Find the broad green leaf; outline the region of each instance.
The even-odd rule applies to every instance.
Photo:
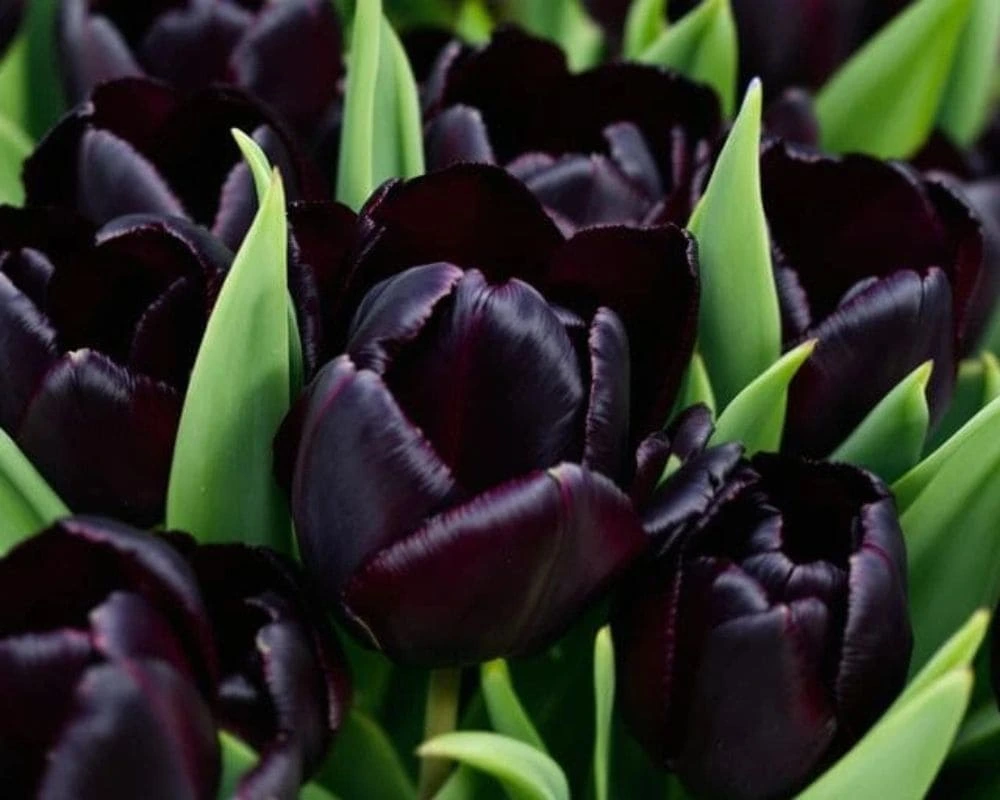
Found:
[[[463,0],[454,27],[456,33],[466,41],[475,44],[484,44],[490,39],[494,23],[489,11],[483,4],[482,0]]]
[[[738,46],[736,28],[729,0],[703,0],[700,5],[660,33],[656,40],[638,55],[637,60],[674,69],[695,80],[709,85],[719,94],[724,115],[730,117],[734,110],[738,72]]]
[[[760,83],[754,80],[749,88],[741,110],[717,161],[705,192],[687,225],[698,241],[702,286],[698,336],[698,349],[705,363],[717,403],[723,408],[748,384],[776,361],[781,349],[780,317],[761,193],[759,159],[762,96]]]
[[[742,390],[719,416],[712,439],[714,444],[736,441],[743,442],[748,456],[760,451],[777,452],[780,448],[784,425],[789,385],[801,366],[810,356],[816,345],[816,340],[809,340],[785,354]]]
[[[55,29],[59,0],[31,0],[25,4],[25,16],[22,23],[27,47],[27,108],[29,115],[28,133],[39,138],[58,120],[65,110],[66,102],[59,71]]]
[[[532,721],[522,705],[514,689],[506,662],[502,658],[482,664],[480,672],[482,691],[493,729],[497,732],[521,741],[546,753],[546,748]]]
[[[412,781],[392,744],[378,722],[363,712],[354,709],[349,714],[337,736],[334,746],[313,781],[346,798],[377,797],[381,800],[413,800],[416,790]]]
[[[901,12],[845,63],[817,95],[816,106],[823,149],[835,152],[859,151],[883,158],[906,158],[914,154],[926,140],[934,125],[956,54],[958,41],[970,14],[971,0],[917,0]]]
[[[41,476],[7,433],[0,429],[0,556],[28,537],[70,513],[66,506]]]
[[[977,358],[964,360],[960,363],[956,382],[952,397],[943,417],[936,425],[927,443],[925,452],[931,453],[943,444],[979,411],[1000,394],[1000,367],[995,356],[991,353],[985,352]]]
[[[667,30],[667,0],[633,0],[629,8],[624,25],[623,48],[623,54],[628,59],[635,59],[644,51],[663,33]]]
[[[798,800],[842,800],[846,798],[908,800],[920,800],[924,798],[945,758],[966,709],[972,686],[972,673],[967,669],[959,669],[946,674],[875,725],[862,740],[828,771],[798,796]]]
[[[565,53],[571,69],[578,71],[593,66],[600,60],[603,44],[603,36],[600,28],[587,14],[580,0],[509,0],[507,16],[535,35],[549,39],[559,44]]]
[[[995,442],[1000,436],[1000,399],[993,399],[967,422],[950,438],[901,478],[893,484],[892,488],[900,512],[907,510],[958,451],[973,442],[987,442],[992,438]]]
[[[831,460],[844,461],[870,470],[889,483],[898,478],[919,461],[929,424],[929,410],[925,391],[934,365],[929,360],[912,372],[881,400],[842,444],[832,453]]]
[[[236,541],[267,545],[288,552],[291,526],[287,508],[272,475],[272,440],[292,400],[287,289],[287,228],[284,193],[280,176],[275,172],[262,204],[224,282],[206,329],[191,375],[178,431],[167,496],[167,526],[190,532],[202,542]]]
[[[405,50],[391,25],[383,19],[380,41],[380,59],[376,88],[373,169],[373,188],[392,178],[411,178],[421,175],[425,170],[422,120],[416,81]]]
[[[909,682],[888,713],[892,713],[922,692],[948,673],[965,668],[971,665],[988,631],[990,615],[986,609],[979,609],[937,650],[931,658]]]
[[[967,148],[975,142],[987,122],[992,103],[993,81],[997,71],[997,54],[1000,49],[1000,3],[995,0],[973,0],[973,5],[967,22],[961,35],[938,115],[938,122],[957,144]]]
[[[28,130],[30,126],[30,107],[28,93],[28,45],[26,36],[22,31],[10,44],[6,52],[0,60],[0,116],[5,117],[22,130]]]
[[[219,738],[222,757],[222,771],[216,800],[232,800],[235,796],[240,779],[257,765],[259,758],[258,754],[241,740],[225,732],[220,732]],[[299,791],[299,800],[337,800],[334,795],[315,782],[312,782],[301,787]],[[390,795],[379,795],[384,796],[388,799]]]
[[[518,740],[495,733],[476,731],[462,731],[440,735],[422,744],[417,751],[422,758],[443,758],[466,764],[490,775],[500,781],[512,800],[570,800],[568,782],[559,765],[546,754]]]
[[[678,412],[697,404],[704,404],[714,413],[716,409],[716,404],[714,395],[704,362],[701,356],[695,351],[679,389],[672,416]]]
[[[32,151],[33,144],[30,138],[12,122],[0,115],[0,204],[23,205],[24,193],[21,181],[21,170],[23,162]]]
[[[975,438],[963,441],[903,513],[900,520],[906,539],[909,568],[910,609],[914,630],[913,668],[919,667],[955,629],[979,607],[993,608],[1000,597],[1000,476],[1000,417],[994,416],[992,425]]]
[[[595,639],[594,652],[595,731],[593,773],[596,800],[609,800],[609,787],[612,717],[615,688],[615,668],[613,644],[609,627],[605,626],[598,633]]]

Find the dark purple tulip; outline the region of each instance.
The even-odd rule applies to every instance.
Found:
[[[488,45],[476,51],[456,43],[444,51],[427,86],[428,122],[426,144],[429,167],[436,168],[464,161],[499,164],[525,182],[566,232],[597,224],[640,224],[657,221],[686,222],[697,197],[720,132],[720,108],[714,92],[677,74],[643,65],[616,63],[571,75],[563,52],[553,44],[511,28],[499,30]]]
[[[0,609],[0,763],[6,798],[73,798],[77,800],[135,797],[168,800],[213,800],[220,766],[216,731],[210,711],[217,671],[211,630],[193,573],[180,555],[158,538],[106,520],[70,518],[26,541],[0,560],[0,578],[6,598]]]
[[[99,87],[88,100],[66,115],[41,142],[25,165],[23,176],[27,205],[54,206],[75,210],[98,225],[129,213],[153,213],[187,218],[209,229],[234,251],[250,226],[257,204],[252,178],[230,133],[234,127],[250,133],[282,173],[289,201],[323,199],[323,183],[311,162],[304,158],[280,123],[250,97],[234,89],[212,88],[185,95],[163,84],[142,79],[124,79]]]
[[[21,20],[23,10],[24,0],[0,0],[0,54],[2,54],[16,34]]]
[[[767,147],[762,157],[762,190],[771,238],[786,348],[806,339],[818,339],[814,353],[797,374],[791,386],[784,445],[791,451],[822,457],[842,442],[884,395],[923,361],[935,361],[928,393],[933,419],[946,407],[952,391],[957,359],[966,341],[969,311],[983,261],[980,224],[968,207],[943,182],[925,178],[907,165],[883,162],[863,156],[827,157],[779,141]]]
[[[656,762],[675,771],[696,796],[748,800],[789,796],[863,735],[904,686],[912,644],[908,617],[904,544],[889,490],[872,475],[852,467],[763,454],[747,463],[733,445],[687,454],[687,463],[644,502],[644,525],[655,541],[654,556],[626,581],[613,620],[622,708],[628,726]]]
[[[174,440],[187,381],[214,298],[232,258],[231,252],[202,228],[182,219],[150,215],[124,216],[96,230],[77,217],[52,209],[17,209],[0,209],[0,423],[73,510],[109,513],[145,526],[161,520]]]
[[[482,165],[460,165],[404,183],[387,184],[360,212],[363,241],[351,270],[343,275],[338,315],[345,320],[371,286],[412,266],[443,262],[480,270],[491,284],[517,277],[540,291],[552,302],[589,322],[601,306],[614,310],[627,331],[631,364],[630,439],[633,443],[664,425],[694,344],[699,293],[696,250],[692,237],[673,225],[642,229],[614,226],[590,228],[566,239],[525,186],[499,168]]]
[[[353,322],[346,353],[323,368],[284,424],[278,465],[289,488],[302,559],[328,605],[338,609],[357,636],[397,660],[427,666],[458,665],[535,651],[553,641],[644,547],[645,539],[627,498],[605,474],[618,470],[626,452],[628,427],[628,340],[618,315],[603,306],[588,320],[548,303],[534,288],[514,277],[491,280],[478,270],[434,263],[415,267],[381,283],[367,295]]]
[[[65,87],[71,103],[80,102],[101,82],[124,77],[147,76],[162,80],[185,92],[219,83],[238,86],[275,109],[289,125],[309,136],[330,112],[337,98],[343,71],[341,31],[331,0],[154,0],[59,0],[57,39]]]

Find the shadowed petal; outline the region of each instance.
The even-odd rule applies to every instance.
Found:
[[[9,431],[16,431],[21,418],[40,381],[57,358],[56,333],[49,322],[30,300],[15,287],[5,275],[0,274],[0,426]]]
[[[599,308],[589,330],[588,343],[590,354],[590,395],[586,418],[585,442],[583,466],[619,481],[625,469],[628,446],[629,416],[629,387],[630,379],[628,337],[622,322],[615,313],[605,308]]]
[[[261,751],[257,764],[240,778],[233,800],[255,800],[262,798],[281,800],[298,796],[303,779],[300,753],[288,737],[283,735],[278,741]]]
[[[87,349],[66,355],[49,370],[24,415],[15,437],[21,448],[71,508],[83,512],[105,512],[141,524],[156,524],[162,517],[173,446],[181,407],[180,395],[170,387],[141,376],[132,376],[104,356]]]
[[[186,387],[201,341],[207,319],[205,290],[191,279],[179,278],[148,306],[136,323],[127,356],[127,365],[131,370],[180,389]]]
[[[573,465],[563,465],[504,485],[431,519],[423,528],[379,553],[352,578],[343,598],[350,618],[384,651],[405,662],[423,665],[457,665],[534,651],[552,641],[643,549],[645,538],[626,498],[606,478]]]
[[[656,162],[645,138],[639,128],[632,122],[620,122],[608,126],[603,133],[609,144],[611,158],[628,178],[632,181],[651,199],[659,199],[663,193],[663,188]]]
[[[463,105],[456,105],[445,110],[430,121],[425,132],[425,145],[428,169],[435,170],[465,162],[496,163],[485,124],[481,114],[477,109]]]
[[[65,0],[57,5],[58,13],[56,28],[59,44],[57,51],[60,57],[63,83],[71,105],[85,98],[96,85],[115,78],[143,75],[142,70],[136,62],[128,45],[118,30],[108,18],[100,14],[92,14],[89,0]]]
[[[805,91],[793,88],[785,91],[765,108],[763,123],[766,135],[780,138],[793,143],[814,147],[819,147],[819,123],[816,117],[812,97]]]

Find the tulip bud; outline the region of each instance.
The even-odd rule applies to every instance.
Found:
[[[694,455],[645,502],[644,523],[656,542],[655,555],[626,583],[613,620],[623,712],[630,728],[656,762],[672,769],[697,796],[737,799],[788,797],[861,737],[891,703],[904,684],[912,646],[906,594],[906,557],[891,494],[874,476],[852,467],[763,454],[746,463],[729,446]]]

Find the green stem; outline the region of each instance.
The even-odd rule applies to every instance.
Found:
[[[425,717],[424,741],[454,730],[457,723],[461,670],[457,668],[442,668],[431,671],[429,679]],[[420,770],[418,795],[421,800],[430,800],[446,781],[451,769],[451,763],[448,759],[427,758],[422,761]]]

